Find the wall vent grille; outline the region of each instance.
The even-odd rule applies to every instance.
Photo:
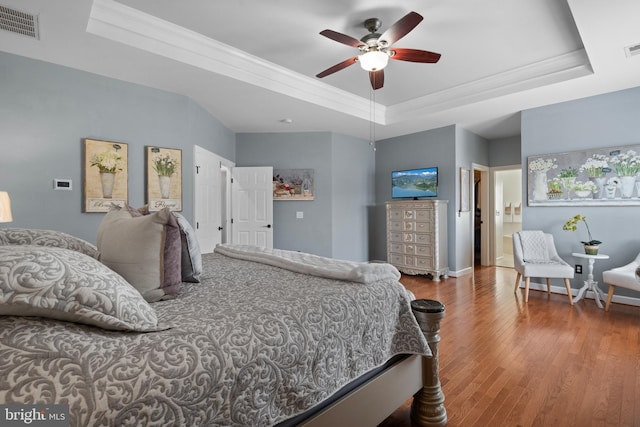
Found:
[[[0,5],[0,29],[22,35],[37,39],[39,39],[38,16],[25,12]]]
[[[631,46],[625,47],[625,53],[627,57],[631,57],[633,56],[640,55],[640,44],[636,44]]]

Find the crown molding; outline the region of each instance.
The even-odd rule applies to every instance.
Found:
[[[185,28],[140,11],[112,0],[94,0],[87,25],[87,32],[136,48],[262,88],[368,121],[372,120],[371,113],[375,111],[374,122],[380,125],[395,124],[478,102],[593,74],[591,65],[584,49],[578,50],[463,84],[444,90],[390,106],[377,103],[372,109],[372,101],[270,62]]]
[[[371,120],[371,101],[275,64],[195,32],[127,6],[112,0],[94,0],[87,26],[87,32],[218,74],[266,89],[366,120]],[[375,103],[375,122],[383,125],[387,109],[383,104]]]
[[[527,90],[594,74],[588,58],[584,49],[575,51],[484,78],[469,82],[450,88],[394,105],[387,109],[387,123],[391,124],[426,115]]]

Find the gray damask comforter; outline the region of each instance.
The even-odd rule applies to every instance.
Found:
[[[174,327],[165,331],[144,333],[108,331],[95,327],[40,318],[0,316],[0,403],[69,403],[71,425],[85,426],[129,425],[162,426],[232,425],[263,426],[274,424],[303,412],[331,396],[337,389],[400,353],[429,354],[428,346],[410,311],[410,296],[397,281],[384,281],[366,284],[315,277],[267,265],[230,258],[216,253],[203,256],[204,266],[201,283],[183,283],[178,299],[153,304],[159,320]]]

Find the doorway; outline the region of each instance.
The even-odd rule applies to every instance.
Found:
[[[490,245],[489,222],[488,220],[491,207],[489,199],[490,190],[489,179],[489,167],[482,165],[472,163],[472,167],[473,181],[471,187],[472,199],[473,203],[471,219],[472,241],[472,251],[471,258],[473,266],[487,266],[492,265],[490,254]]]
[[[493,180],[494,184],[493,189],[495,205],[494,238],[494,264],[498,266],[509,267],[513,267],[513,251],[512,234],[522,230],[522,168],[518,165],[514,166],[502,167],[493,169]]]

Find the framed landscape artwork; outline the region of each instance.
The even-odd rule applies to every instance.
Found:
[[[108,212],[112,204],[124,207],[128,201],[128,144],[124,143],[99,140],[84,138],[83,183],[83,212],[91,213],[96,212]]]
[[[273,174],[273,200],[314,200],[314,169],[274,169]]]
[[[151,212],[160,210],[167,207],[172,211],[182,211],[182,153],[181,149],[164,148],[152,146],[145,146],[146,172],[146,202]]]
[[[528,173],[527,188],[529,206],[568,206],[572,205],[589,206],[617,206],[640,205],[640,145],[628,145],[552,154],[529,156],[527,164]]]

